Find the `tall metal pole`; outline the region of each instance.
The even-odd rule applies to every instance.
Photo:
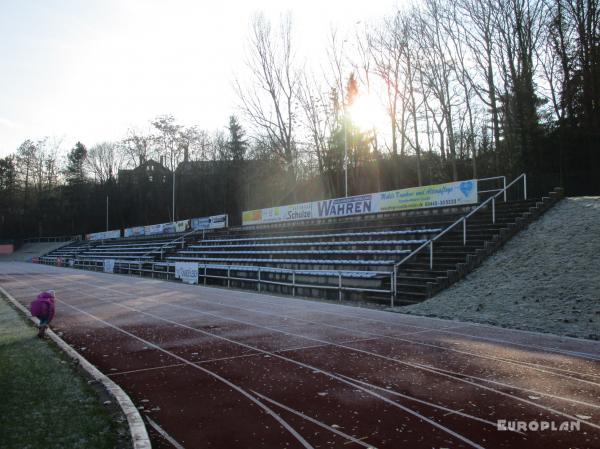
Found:
[[[109,197],[107,194],[106,199],[106,231],[110,230],[109,229]]]
[[[173,161],[173,154],[171,154],[171,163],[173,172],[172,173],[172,222],[175,222],[175,169]]]
[[[347,130],[347,114],[345,110],[344,113],[344,165],[345,187],[345,197],[348,197],[348,153]]]

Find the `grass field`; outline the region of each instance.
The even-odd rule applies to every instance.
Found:
[[[114,407],[102,404],[109,398],[103,398],[73,367],[71,361],[49,342],[40,340],[36,336],[37,330],[9,305],[0,293],[0,430],[0,447],[4,449],[48,448],[105,448],[126,447],[128,439],[126,425],[115,411]]]

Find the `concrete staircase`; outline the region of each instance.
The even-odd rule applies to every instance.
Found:
[[[564,194],[562,189],[556,188],[549,196],[540,198],[496,203],[495,212],[495,223],[492,223],[492,207],[485,207],[467,220],[466,246],[463,242],[463,228],[462,224],[451,230],[433,244],[433,264],[431,267],[429,249],[425,248],[399,266],[396,279],[396,296],[395,301],[397,305],[418,303],[433,296],[438,292],[461,279],[477,267],[513,236],[563,198]]]

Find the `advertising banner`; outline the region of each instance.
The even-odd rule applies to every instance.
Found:
[[[113,259],[104,259],[103,264],[103,271],[106,273],[113,273],[114,271],[115,260]]]
[[[175,278],[180,279],[185,283],[192,284],[198,284],[198,278],[199,272],[198,263],[182,262],[175,262]]]
[[[214,216],[209,217],[210,222],[209,227],[209,228],[214,229],[227,227],[228,218],[229,217],[226,214]]]
[[[184,232],[190,229],[190,220],[180,220],[175,223],[175,232]]]
[[[145,235],[145,230],[143,226],[137,226],[139,227],[134,227],[125,229],[124,232],[124,236],[127,237],[137,236],[141,236]]]
[[[191,224],[191,228],[195,230],[204,229],[212,229],[223,228],[227,227],[228,219],[228,214],[223,214],[221,215],[212,216],[208,217],[194,218],[190,220]]]
[[[144,226],[144,231],[145,235],[154,235],[163,233],[164,228],[164,224],[162,223],[160,224],[156,224],[152,225]]]
[[[176,223],[172,222],[168,222],[170,223],[165,223],[163,224],[162,233],[168,234],[171,233],[175,233],[176,231]]]
[[[379,193],[379,212],[384,212],[411,209],[452,206],[472,204],[477,202],[477,180],[469,180],[457,182],[426,186],[405,189]]]
[[[86,240],[90,240],[91,241],[96,240],[100,240],[116,238],[120,238],[121,236],[121,231],[119,230],[111,230],[113,231],[108,231],[95,233],[91,233],[86,235]]]
[[[208,217],[205,217],[201,218],[194,218],[190,220],[192,229],[196,230],[201,229],[208,229],[210,224],[210,218]]]
[[[248,225],[287,221],[330,218],[335,217],[415,209],[474,204],[477,200],[477,180],[471,180],[433,185],[333,199],[242,212],[242,225]]]

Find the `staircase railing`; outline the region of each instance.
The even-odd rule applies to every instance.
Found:
[[[185,238],[190,235],[197,232],[197,229],[194,229],[170,241],[165,243],[158,248],[151,249],[151,250],[138,257],[138,263],[143,263],[142,259],[146,256],[150,254],[154,253],[160,250],[160,258],[162,262],[163,256],[163,249],[168,246],[181,240],[182,248],[185,242]]]
[[[392,297],[396,299],[397,293],[397,276],[399,267],[414,256],[422,252],[425,248],[429,247],[429,269],[433,269],[434,258],[433,249],[434,242],[440,239],[444,235],[458,226],[462,223],[463,239],[463,246],[466,246],[467,240],[467,220],[476,213],[482,209],[491,202],[492,212],[492,223],[495,224],[496,220],[495,206],[497,197],[502,195],[505,203],[507,200],[507,191],[520,180],[522,179],[523,183],[523,199],[527,199],[527,187],[526,174],[524,172],[507,185],[504,180],[504,187],[488,198],[466,215],[460,218],[436,235],[425,242],[393,266],[393,274]],[[487,179],[495,179],[493,178],[484,178]]]

